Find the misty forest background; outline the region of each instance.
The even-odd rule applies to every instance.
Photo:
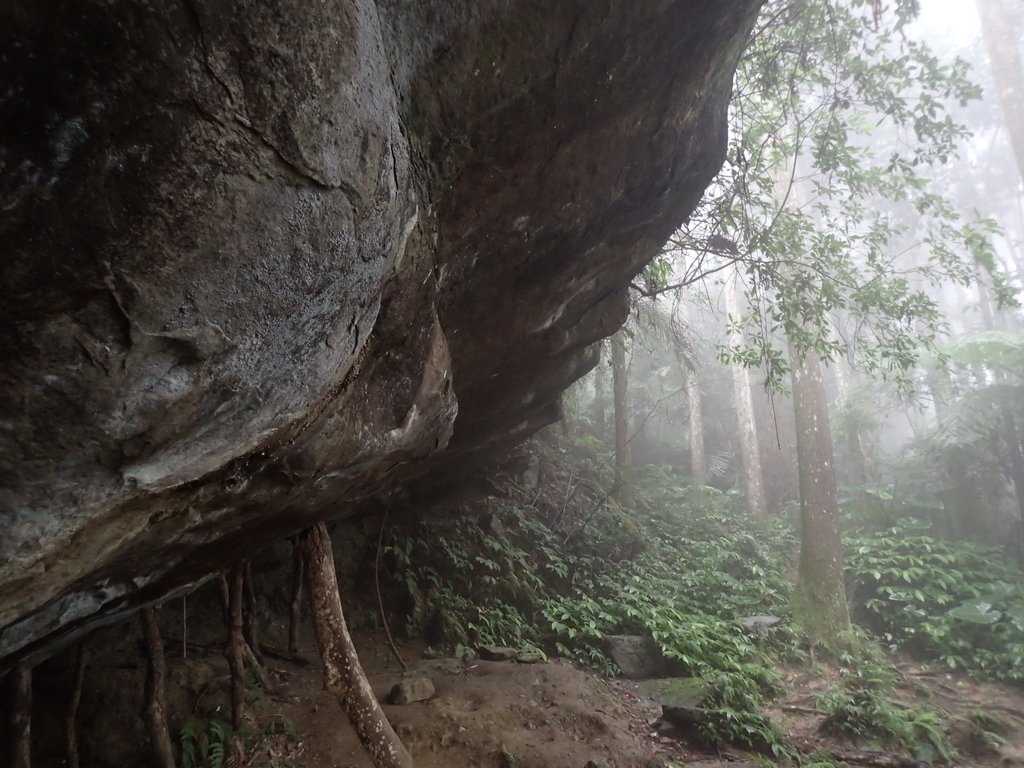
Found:
[[[564,654],[614,674],[601,639],[623,631],[651,635],[666,656],[710,684],[700,730],[712,744],[740,744],[785,757],[793,748],[761,709],[780,692],[779,666],[823,654],[838,664],[841,682],[817,703],[833,732],[943,763],[956,756],[941,708],[905,700],[892,653],[983,680],[1024,680],[1024,314],[1024,69],[1021,64],[1024,9],[1004,0],[958,4],[768,2],[735,79],[727,161],[700,206],[632,286],[630,320],[616,336],[599,345],[600,361],[564,398],[564,422],[524,448],[536,465],[491,501],[490,517],[422,525],[419,535],[390,531],[388,551],[405,579],[393,587],[407,599],[406,630],[415,635],[429,619],[439,640],[467,650],[484,641]],[[751,637],[751,616],[782,617],[782,627]],[[973,725],[982,740],[1000,738],[981,714]],[[487,525],[496,517],[510,533],[496,541]]]

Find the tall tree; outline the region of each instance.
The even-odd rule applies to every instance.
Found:
[[[750,380],[749,367],[735,360],[730,366],[732,374],[734,397],[738,429],[738,438],[743,468],[744,487],[748,509],[755,517],[767,517],[767,508],[760,454],[760,447]],[[741,291],[738,273],[732,277],[726,287],[726,301],[730,327],[730,346],[736,348],[742,347],[744,340],[741,326],[743,313],[740,305]]]
[[[795,416],[800,495],[801,542],[798,579],[793,605],[794,617],[810,639],[829,647],[835,647],[843,633],[850,629],[850,616],[845,593],[839,513],[830,422],[820,360],[814,350],[809,350],[793,362],[792,389]],[[791,347],[791,354],[796,354],[795,348]]]
[[[706,485],[708,481],[706,452],[705,447],[705,433],[703,421],[703,412],[699,379],[696,370],[688,365],[685,370],[685,377],[688,401],[688,411],[691,476],[696,485]]]
[[[1024,181],[1024,67],[1021,54],[1021,31],[1016,25],[1007,0],[976,0],[984,40],[1006,127],[1009,133],[1020,177]]]
[[[611,339],[611,355],[613,386],[613,396],[615,431],[615,479],[616,497],[623,506],[632,505],[632,489],[631,485],[628,422],[627,378],[626,354],[627,336],[624,330],[620,330]]]
[[[706,485],[708,480],[702,398],[698,373],[695,360],[686,358],[679,344],[672,344],[686,387],[688,407],[688,424],[690,455],[690,473],[694,483],[698,485]],[[688,331],[692,333],[693,310],[690,302],[681,299],[676,305],[679,314]]]
[[[593,404],[593,415],[597,434],[604,439],[607,432],[607,368],[605,364],[605,350],[607,346],[606,340],[602,339],[597,343],[598,349],[598,362],[594,370],[594,384],[595,394]]]

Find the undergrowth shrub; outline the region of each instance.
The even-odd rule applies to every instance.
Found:
[[[908,753],[926,764],[947,764],[956,756],[948,742],[941,713],[929,706],[911,706],[893,699],[892,692],[902,684],[896,670],[862,632],[854,632],[847,650],[839,656],[840,683],[817,697],[819,707],[829,714],[821,729],[848,738],[855,742]]]
[[[923,524],[911,521],[881,531],[865,531],[847,537],[845,563],[855,617],[879,636],[893,650],[903,650],[982,677],[1016,681],[1024,680],[1024,599],[1020,569],[993,548],[966,542],[942,542],[922,532]]]
[[[666,657],[685,673],[705,678],[711,691],[706,706],[722,714],[704,727],[704,736],[713,744],[735,743],[774,751],[782,740],[758,709],[779,687],[768,650],[794,649],[793,637],[783,627],[763,637],[749,632],[737,619],[756,614],[786,615],[790,589],[785,573],[793,541],[785,529],[756,523],[737,508],[734,499],[713,488],[687,486],[676,476],[655,467],[640,471],[635,481],[636,509],[624,511],[605,492],[594,467],[578,466],[578,496],[568,513],[566,500],[546,507],[529,503],[530,494],[513,493],[510,498],[490,500],[475,516],[426,521],[387,532],[387,573],[394,574],[391,588],[404,598],[406,631],[451,646],[493,643],[558,653],[609,675],[618,671],[605,652],[604,638],[611,634],[642,634],[652,637]]]

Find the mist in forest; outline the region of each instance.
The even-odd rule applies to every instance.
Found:
[[[926,521],[936,535],[997,543],[1020,554],[1024,519],[1024,459],[1017,423],[1024,420],[1024,318],[1020,302],[1024,295],[1024,85],[1019,52],[1024,10],[1011,4],[980,0],[975,4],[922,3],[919,14],[854,2],[839,21],[855,31],[842,44],[815,26],[814,14],[802,14],[796,28],[758,30],[735,84],[728,160],[697,210],[633,284],[630,319],[622,332],[601,345],[601,363],[566,398],[571,421],[603,438],[627,443],[623,462],[669,466],[701,483],[744,496],[751,511],[761,515],[786,514],[800,504],[797,415],[821,407],[810,430],[831,433],[829,456],[809,449],[805,461],[823,464],[834,478],[839,509],[848,524],[891,523],[908,518]],[[626,432],[614,439],[613,415],[623,409]],[[612,377],[627,383],[613,392]]]

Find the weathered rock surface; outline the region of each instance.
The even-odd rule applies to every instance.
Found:
[[[729,80],[758,0],[577,0],[569,2],[338,0],[186,0],[180,3],[83,0],[10,0],[0,6],[0,234],[4,243],[0,286],[0,667],[189,586],[224,564],[319,519],[344,516],[396,493],[395,504],[442,492],[481,457],[503,450],[558,416],[558,393],[593,363],[586,346],[616,329],[626,313],[625,285],[694,205],[722,159]]]
[[[430,678],[422,676],[415,676],[402,679],[392,687],[387,698],[388,703],[401,705],[429,700],[435,693],[435,686]]]

